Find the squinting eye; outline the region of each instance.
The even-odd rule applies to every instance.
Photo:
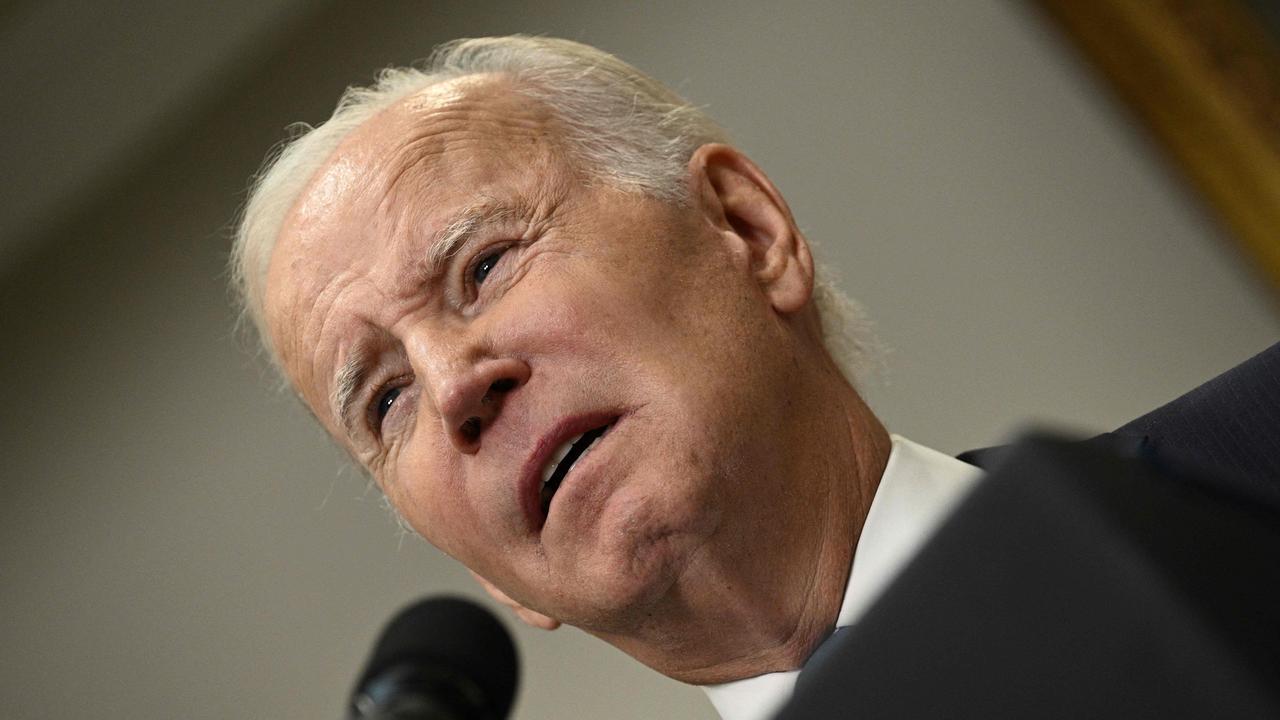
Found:
[[[386,416],[402,390],[400,387],[389,388],[378,400],[375,411],[377,420],[379,424]]]
[[[501,250],[483,257],[474,267],[472,271],[472,279],[477,286],[482,284],[490,273],[498,263],[505,250]]]

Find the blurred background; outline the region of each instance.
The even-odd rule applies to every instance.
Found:
[[[1031,422],[1090,434],[1122,424],[1268,346],[1280,330],[1276,292],[1148,131],[1039,8],[1014,1],[930,2],[587,2],[418,2],[9,0],[0,4],[0,144],[6,179],[0,198],[0,703],[7,718],[336,718],[373,636],[390,612],[423,593],[455,592],[483,599],[462,570],[416,538],[402,536],[362,477],[352,470],[239,336],[224,280],[230,230],[249,177],[291,121],[323,121],[344,86],[368,82],[380,66],[412,62],[452,37],[525,32],[565,36],[613,51],[708,107],[781,188],[811,240],[873,317],[889,352],[886,372],[865,389],[890,429],[947,452],[996,443]],[[518,628],[525,673],[515,718],[713,718],[702,692],[662,678],[574,629],[549,633]]]

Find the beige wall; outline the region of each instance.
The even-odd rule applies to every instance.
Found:
[[[344,84],[363,81],[380,65],[411,60],[448,36],[521,32],[558,34],[598,44],[642,66],[712,109],[779,184],[809,235],[872,314],[891,352],[887,380],[870,388],[872,403],[894,430],[947,451],[993,443],[1031,419],[1095,432],[1121,423],[1270,344],[1280,326],[1265,293],[1183,189],[1035,16],[1016,3],[654,2],[634,5],[566,0],[552,6],[517,3],[349,3],[320,9],[228,80],[206,88],[207,112],[176,122],[172,141],[138,154],[133,168],[66,209],[41,235],[46,240],[1,282],[4,396],[0,425],[4,473],[0,503],[0,695],[11,718],[334,718],[375,629],[394,608],[425,592],[477,593],[457,567],[419,541],[399,537],[378,501],[290,400],[267,392],[272,382],[235,341],[221,275],[228,228],[246,178],[287,121],[321,119]],[[656,676],[576,631],[518,633],[526,671],[517,717],[649,718],[713,716],[699,693]]]

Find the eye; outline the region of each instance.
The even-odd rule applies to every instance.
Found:
[[[473,267],[471,273],[472,279],[476,286],[483,284],[492,270],[496,267],[502,256],[507,251],[503,249],[488,254],[482,257]]]
[[[374,411],[376,419],[376,424],[380,427],[383,420],[389,412],[391,408],[402,391],[401,387],[393,387],[385,391],[378,399]]]

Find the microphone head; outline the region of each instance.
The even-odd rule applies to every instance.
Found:
[[[518,680],[518,661],[515,647],[507,630],[489,611],[470,601],[454,597],[425,598],[401,610],[384,628],[353,691],[348,711],[351,718],[396,718],[405,720],[440,717],[504,719],[511,708]]]

